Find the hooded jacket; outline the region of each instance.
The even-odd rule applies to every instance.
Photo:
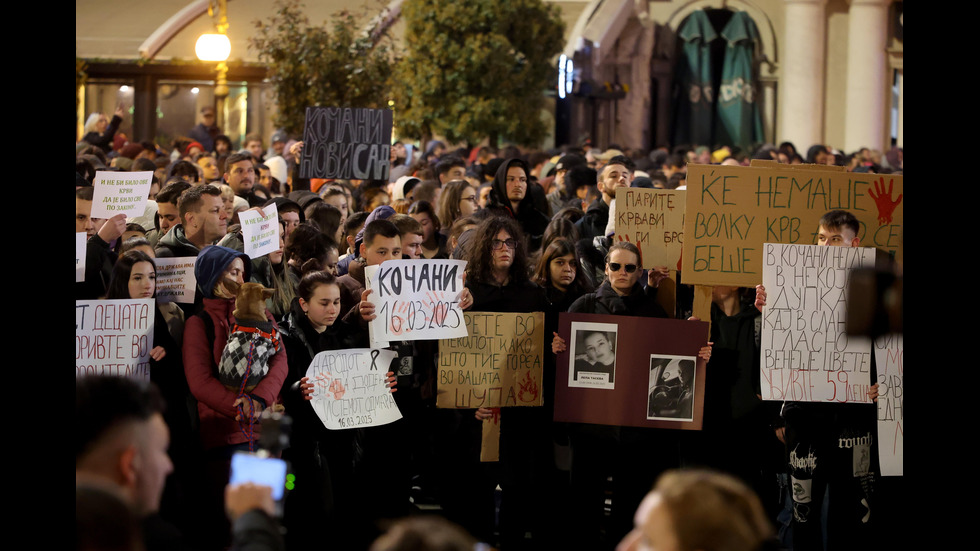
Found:
[[[540,247],[542,237],[545,230],[550,221],[546,213],[536,207],[534,198],[537,191],[531,188],[538,185],[530,181],[530,170],[524,161],[515,158],[504,161],[496,172],[488,199],[487,208],[496,214],[508,216],[515,218],[528,239],[528,250],[533,251]],[[515,166],[522,168],[529,179],[525,196],[520,202],[515,213],[507,194],[506,178],[508,170]],[[545,199],[543,208],[547,210],[547,203]],[[544,199],[543,191],[540,198]]]
[[[235,308],[235,299],[216,298],[213,291],[228,265],[236,258],[242,258],[245,272],[244,279],[249,279],[251,266],[246,255],[224,247],[210,246],[202,250],[195,264],[195,274],[204,297],[204,311],[199,315],[188,318],[185,327],[183,351],[184,369],[191,392],[198,401],[201,440],[206,449],[243,443],[249,441],[235,417],[238,413],[234,403],[237,398],[237,392],[226,388],[217,377],[217,368],[231,328],[235,323],[233,312]],[[254,398],[258,398],[266,407],[276,402],[287,374],[287,355],[284,350],[271,357],[268,372],[251,393]],[[213,342],[209,342],[209,336],[203,319],[203,315],[210,316],[213,328]],[[256,422],[253,438],[258,439],[259,424]],[[276,326],[271,314],[266,312],[267,318]]]

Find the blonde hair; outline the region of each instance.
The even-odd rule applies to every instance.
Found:
[[[731,476],[707,470],[670,470],[660,477],[653,491],[659,494],[669,514],[682,551],[755,551],[766,540],[772,536],[772,530],[758,497],[745,484]]]
[[[87,119],[84,126],[84,133],[87,134],[91,132],[97,132],[97,124],[100,119],[104,114],[100,112],[93,112]]]

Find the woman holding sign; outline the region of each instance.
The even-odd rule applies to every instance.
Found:
[[[607,478],[612,474],[615,505],[612,525],[606,532],[611,543],[620,540],[632,528],[632,514],[659,473],[667,469],[679,466],[678,436],[664,430],[582,424],[572,424],[569,429],[573,460],[571,473],[572,493],[576,500],[571,509],[575,516],[571,524],[576,540],[585,548],[598,548],[604,511],[604,488]],[[584,295],[571,305],[568,312],[664,318],[668,315],[656,301],[656,289],[667,274],[666,268],[649,270],[646,289],[639,284],[641,274],[639,249],[631,242],[618,242],[610,247],[605,266],[606,279],[595,292]],[[555,332],[551,350],[557,354],[567,349],[566,340]],[[709,343],[698,352],[706,361],[710,358],[711,348]]]
[[[367,330],[340,320],[340,290],[336,277],[325,271],[311,271],[304,274],[297,287],[296,296],[282,325],[282,337],[287,353],[289,369],[282,395],[287,412],[293,419],[291,446],[284,454],[292,463],[299,484],[287,499],[284,518],[289,548],[322,545],[324,533],[343,534],[353,537],[352,523],[357,521],[351,507],[359,499],[354,474],[356,430],[327,430],[308,402],[314,388],[305,375],[317,352],[368,347]],[[357,547],[355,540],[331,541],[340,549]],[[387,376],[394,382],[393,372]]]
[[[196,483],[188,477],[195,470],[194,463],[198,458],[191,455],[194,446],[191,425],[191,412],[188,406],[189,391],[181,362],[180,346],[170,332],[164,311],[179,319],[179,326],[183,328],[183,315],[176,303],[161,303],[154,308],[153,347],[150,352],[150,380],[158,386],[167,405],[163,415],[170,431],[171,445],[168,452],[175,467],[174,477],[165,489],[161,507],[168,518],[182,518],[183,509],[178,509],[182,494],[186,495]],[[155,263],[152,257],[140,250],[130,250],[123,254],[114,265],[107,291],[106,299],[141,299],[154,298],[156,293],[156,274]]]
[[[542,519],[541,511],[548,510],[543,500],[548,492],[543,483],[549,479],[552,457],[549,409],[542,407],[514,407],[500,413],[501,434],[499,472],[494,472],[492,463],[479,464],[483,422],[494,417],[494,411],[482,407],[474,414],[467,411],[449,411],[458,430],[445,444],[447,449],[437,456],[447,459],[447,475],[452,477],[444,489],[444,507],[455,508],[461,523],[479,537],[488,538],[492,535],[493,494],[498,478],[503,492],[500,516],[502,547],[517,547],[527,531],[533,531],[541,541],[542,531],[531,525]],[[467,258],[466,285],[473,297],[472,311],[495,312],[547,312],[549,304],[542,289],[531,280],[524,236],[516,220],[510,217],[494,216],[483,221],[477,228]],[[541,386],[553,385],[552,374],[544,374]]]

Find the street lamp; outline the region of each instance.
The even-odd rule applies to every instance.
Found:
[[[228,23],[227,16],[227,0],[210,0],[208,7],[208,15],[214,18],[216,8],[218,13],[217,22],[215,26],[217,33],[207,33],[200,36],[196,42],[195,51],[199,59],[203,61],[213,61],[218,62],[216,66],[216,83],[215,90],[217,119],[216,124],[224,129],[226,120],[225,111],[225,101],[229,93],[227,82],[228,67],[226,63],[231,51],[230,41],[227,36]]]

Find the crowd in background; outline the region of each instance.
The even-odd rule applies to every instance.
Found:
[[[276,451],[289,460],[296,477],[295,489],[286,495],[282,518],[287,548],[362,549],[409,549],[404,542],[443,537],[469,550],[477,539],[505,549],[578,549],[631,548],[673,537],[678,549],[807,549],[873,540],[875,527],[841,523],[793,540],[781,404],[763,402],[758,396],[759,318],[755,289],[713,288],[711,345],[700,351],[709,362],[702,432],[560,423],[553,421],[555,358],[569,336],[556,334],[560,311],[686,319],[691,315],[692,290],[679,284],[673,312],[661,308],[656,295],[667,268],[641,269],[637,247],[612,240],[615,190],[625,186],[683,190],[689,163],[748,166],[750,160],[839,165],[853,172],[902,173],[902,150],[842,152],[817,144],[800,153],[792,143],[762,145],[753,152],[693,145],[644,149],[583,142],[546,151],[507,147],[454,147],[432,140],[421,149],[396,141],[390,148],[389,180],[302,179],[297,166],[304,144],[277,131],[266,148],[260,136],[247,135],[239,150],[214,125],[214,109],[204,108],[200,125],[172,143],[130,142],[118,130],[124,112],[92,115],[76,148],[76,232],[87,232],[85,281],[75,284],[76,299],[147,298],[155,294],[155,258],[194,257],[198,288],[193,304],[157,303],[150,377],[162,398],[172,470],[159,469],[158,505],[138,509],[148,547],[162,522],[183,535],[164,548],[216,549],[233,543],[224,499],[231,457],[260,440],[263,410],[284,410],[293,420],[288,446]],[[365,283],[364,267],[400,259],[466,259],[465,310],[498,312],[546,312],[545,406],[504,410],[447,410],[435,408],[438,344],[434,341],[392,342],[398,356],[389,380],[403,418],[389,425],[342,431],[326,430],[309,405],[308,365],[317,352],[367,346],[367,323],[375,314]],[[217,369],[235,327],[236,292],[248,281],[270,289],[264,322],[281,337],[260,381],[241,389],[223,383]],[[97,171],[153,171],[147,211],[140,217],[91,218],[94,179]],[[281,238],[278,251],[253,259],[245,255],[239,214],[276,204]],[[479,462],[482,421],[498,414],[501,425],[500,462]],[[729,542],[739,532],[739,546],[721,547],[698,525],[683,521],[701,513],[727,523],[714,538]],[[77,445],[77,471],[98,434]],[[728,475],[673,472],[680,468],[709,468]],[[725,507],[698,513],[692,499]],[[383,535],[383,522],[408,518]],[[856,514],[832,510],[831,520]]]

